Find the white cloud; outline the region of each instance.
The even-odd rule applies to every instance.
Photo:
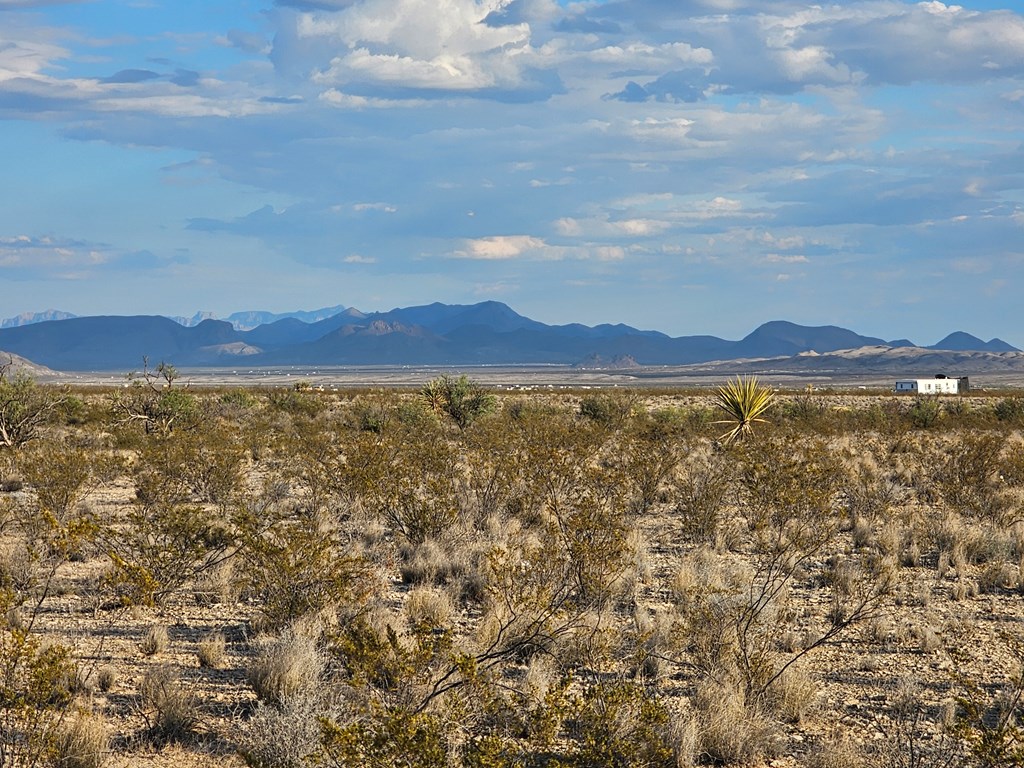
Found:
[[[543,239],[524,235],[515,236],[496,236],[467,240],[464,249],[455,251],[453,255],[458,258],[482,260],[503,260],[520,258],[526,255],[535,255],[547,251],[547,245]]]
[[[496,27],[482,22],[486,17],[508,5],[508,0],[443,0],[366,0],[334,12],[301,13],[294,20],[294,34],[298,41],[311,41],[313,46],[301,45],[290,54],[301,57],[312,51],[335,50],[327,61],[312,62],[313,80],[320,85],[336,86],[354,82],[387,84],[416,89],[474,90],[501,85],[513,87],[520,81],[523,53],[529,49],[530,28],[526,23]]]
[[[504,295],[515,292],[519,287],[517,284],[503,281],[499,282],[480,284],[475,284],[472,291],[474,296],[487,296]]]
[[[680,143],[688,139],[689,132],[695,121],[687,118],[676,117],[663,119],[649,117],[642,120],[631,121],[632,134],[641,141],[654,140],[669,143]]]
[[[0,274],[11,279],[40,279],[73,280],[83,279],[101,270],[110,271],[148,270],[164,267],[176,261],[175,259],[161,259],[146,251],[131,252],[118,249],[106,244],[48,236],[17,235],[8,237],[0,237]]]
[[[582,237],[643,238],[655,236],[665,233],[674,226],[673,222],[650,218],[636,218],[614,219],[604,217],[584,219],[565,218],[557,220],[554,224],[555,231],[560,235],[566,237]]]
[[[953,260],[951,266],[955,271],[967,274],[984,274],[992,270],[992,262],[988,259],[977,257],[966,257]]]
[[[24,29],[17,26],[13,28],[0,29],[0,83],[15,78],[38,78],[42,76],[43,71],[70,55],[69,49],[52,42],[53,33],[47,30]]]
[[[486,261],[500,261],[518,259],[530,261],[545,261],[586,260],[603,262],[622,261],[626,255],[626,250],[622,246],[597,243],[587,243],[575,245],[551,245],[541,238],[519,235],[521,236],[496,236],[467,240],[463,243],[462,247],[453,251],[452,258]]]
[[[375,202],[371,203],[357,203],[352,206],[352,209],[357,212],[372,211],[377,211],[387,213],[394,213],[398,210],[394,205],[381,202]]]

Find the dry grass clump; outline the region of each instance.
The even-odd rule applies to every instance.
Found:
[[[686,607],[697,592],[725,593],[744,583],[748,583],[753,577],[753,571],[743,563],[723,557],[706,546],[686,554],[681,560],[672,576],[669,585],[672,595],[680,606]]]
[[[231,560],[226,560],[214,568],[204,571],[194,587],[194,595],[197,602],[202,605],[230,605],[236,603],[242,591],[242,582],[234,572],[234,566]]]
[[[698,719],[691,713],[685,713],[671,716],[666,731],[667,740],[673,751],[673,765],[677,768],[691,768],[697,764],[700,746],[700,731]]]
[[[215,669],[222,667],[226,657],[226,638],[222,632],[212,632],[202,636],[197,645],[197,656],[201,667]]]
[[[199,713],[194,693],[181,684],[175,671],[170,666],[159,666],[147,672],[140,686],[140,696],[142,704],[142,713],[148,725],[149,737],[160,743],[181,740],[193,732],[199,720]]]
[[[960,602],[967,599],[975,597],[979,594],[980,590],[977,582],[966,578],[959,578],[954,584],[951,590],[950,597],[955,602]]]
[[[824,739],[820,745],[807,756],[806,768],[864,768],[868,765],[863,748],[853,741],[849,736],[842,734],[833,734]]]
[[[441,629],[449,626],[454,612],[454,608],[451,599],[444,590],[433,587],[416,587],[410,591],[406,599],[405,611],[410,627],[424,627],[434,629]]]
[[[170,641],[169,630],[165,625],[158,624],[150,627],[146,634],[143,638],[140,647],[143,654],[147,656],[153,656],[164,652],[168,649]]]
[[[866,549],[876,546],[876,539],[874,527],[872,523],[868,518],[860,516],[854,516],[851,531],[852,543],[856,549]]]
[[[820,688],[818,683],[805,667],[798,665],[792,665],[783,671],[767,688],[767,703],[779,718],[785,722],[800,723],[817,707]]]
[[[95,714],[82,713],[61,728],[56,737],[54,748],[54,763],[61,768],[101,768],[107,760],[110,747],[110,739],[107,724],[103,718]]]
[[[401,574],[404,582],[411,584],[446,584],[465,574],[469,565],[461,553],[453,552],[452,548],[435,539],[427,539],[421,542],[406,544],[402,549],[403,561],[401,567]]]
[[[111,691],[117,683],[118,679],[118,674],[116,668],[109,664],[99,667],[96,673],[96,684],[100,691],[105,692]]]
[[[779,735],[777,724],[771,719],[754,709],[746,707],[741,693],[733,688],[712,682],[707,682],[698,687],[695,703],[699,728],[699,752],[713,762],[742,765],[753,764],[776,753]]]
[[[677,619],[675,615],[667,611],[656,614],[651,613],[639,605],[634,612],[634,623],[637,640],[636,658],[634,672],[640,678],[654,681],[662,678],[667,670],[666,658],[670,657],[676,643],[675,634]]]
[[[1012,565],[1006,562],[993,562],[984,567],[978,577],[977,582],[980,592],[984,594],[990,594],[1008,590],[1014,590],[1019,588],[1021,582],[1019,565]]]
[[[318,643],[319,631],[309,624],[297,623],[285,629],[280,635],[259,639],[257,656],[246,671],[248,681],[259,698],[264,702],[280,704],[291,697],[308,694],[319,686],[323,679],[326,668],[326,659]]]

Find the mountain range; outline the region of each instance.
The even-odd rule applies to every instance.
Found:
[[[128,370],[140,367],[144,355],[152,362],[163,360],[179,366],[392,365],[574,364],[597,360],[630,360],[639,365],[681,365],[726,360],[822,354],[867,347],[889,349],[915,346],[906,339],[888,342],[834,326],[807,327],[784,321],[767,322],[736,342],[708,335],[676,337],[623,325],[547,325],[519,314],[501,302],[490,301],[469,305],[430,304],[367,314],[353,308],[332,307],[307,313],[237,313],[224,320],[195,317],[195,324],[158,316],[107,316],[54,318],[0,328],[0,349],[53,369],[68,371]],[[1000,339],[985,341],[958,330],[927,349],[1000,354],[1020,351]]]
[[[225,318],[236,330],[250,330],[261,325],[288,318],[294,318],[307,323],[311,323],[328,318],[344,310],[344,304],[310,311],[298,311],[282,313],[255,310],[236,312]],[[53,320],[71,319],[78,316],[59,310],[47,310],[42,312],[27,313],[0,320],[0,328],[18,327]],[[200,311],[189,317],[177,316],[170,316],[167,318],[187,327],[194,327],[204,320],[218,319],[213,312]]]

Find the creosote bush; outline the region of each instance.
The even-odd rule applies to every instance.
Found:
[[[0,362],[0,451],[21,448],[38,437],[41,428],[57,414],[69,398],[68,390],[59,390],[37,384],[26,372],[12,373],[13,360],[9,358],[4,362]]]
[[[481,417],[494,410],[496,406],[495,397],[486,391],[483,386],[463,375],[456,378],[445,375],[428,382],[420,391],[424,402],[431,411],[449,417],[460,430],[464,430]]]

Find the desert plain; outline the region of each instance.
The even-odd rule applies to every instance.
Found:
[[[104,374],[28,387],[29,394],[55,403],[25,443],[0,450],[0,525],[4,606],[0,711],[3,765],[674,766],[700,765],[845,766],[1019,765],[1024,761],[1024,733],[1017,724],[1024,684],[1024,402],[1006,380],[980,379],[969,396],[893,396],[888,379],[764,378],[774,400],[745,438],[724,440],[731,416],[715,405],[720,378],[637,377],[635,372],[477,369],[468,380],[441,370],[311,371],[183,372],[172,379],[106,380]]]

